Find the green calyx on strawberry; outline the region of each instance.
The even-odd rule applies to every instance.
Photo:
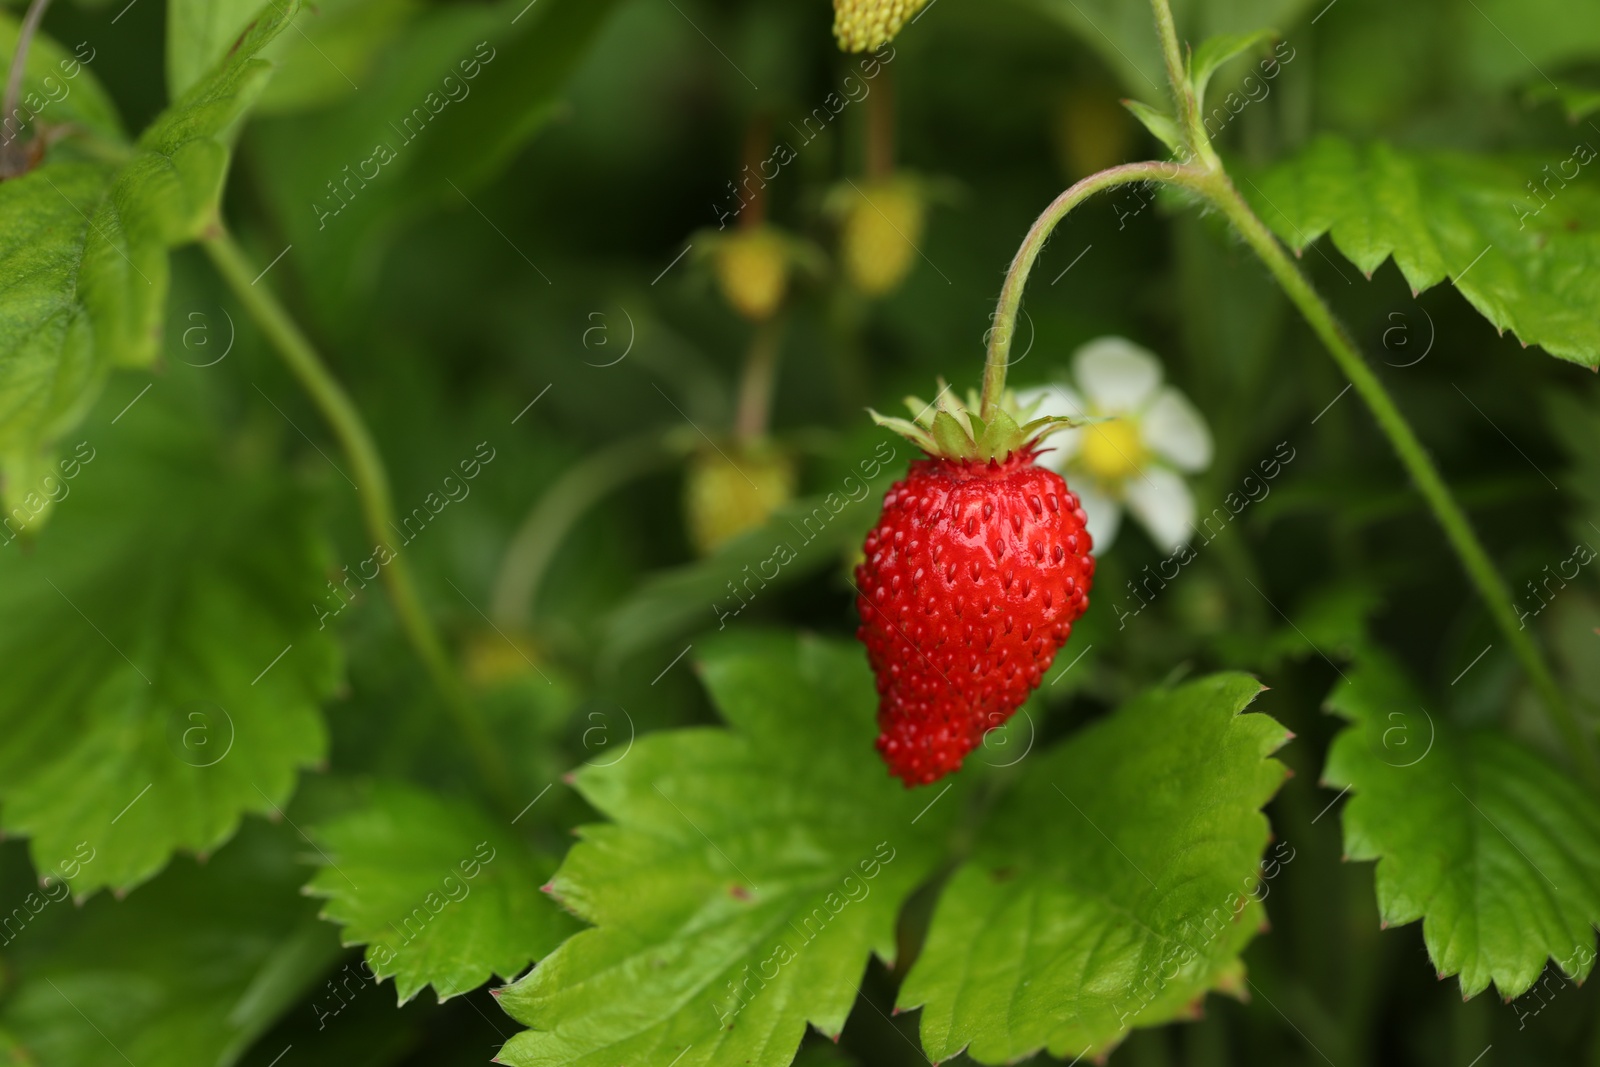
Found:
[[[937,405],[908,401],[919,415],[911,421],[873,416],[929,453],[886,493],[882,515],[864,543],[864,558],[855,571],[860,629],[876,679],[879,697],[877,748],[893,774],[910,786],[928,784],[957,769],[990,730],[1002,725],[1036,688],[1086,607],[1095,566],[1081,503],[1058,474],[1034,463],[1042,437],[1074,424],[1062,417],[1025,421],[1004,398],[986,420],[942,387]]]
[[[1028,420],[1026,411],[1018,411],[1014,394],[1007,392],[986,421],[978,414],[980,402],[976,393],[970,390],[965,402],[941,379],[934,403],[925,403],[915,396],[907,396],[904,402],[915,414],[912,420],[884,416],[868,408],[876,424],[895,431],[930,455],[951,460],[999,460],[1037,444],[1050,434],[1082,425],[1080,421],[1062,416],[1051,416]]]

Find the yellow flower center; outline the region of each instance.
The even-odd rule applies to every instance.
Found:
[[[1145,464],[1148,454],[1139,436],[1136,424],[1128,418],[1119,418],[1085,428],[1080,451],[1081,464],[1098,480],[1104,483],[1117,484],[1139,473]]]

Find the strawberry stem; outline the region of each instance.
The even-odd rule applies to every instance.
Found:
[[[1057,224],[1078,205],[1097,192],[1122,185],[1143,182],[1158,182],[1194,186],[1206,176],[1204,171],[1170,162],[1151,161],[1125,164],[1085,177],[1058,196],[1037,219],[1029,230],[1008,269],[987,337],[987,350],[979,417],[986,421],[992,418],[1004,392],[1012,336],[1024,289],[1034,263]]]

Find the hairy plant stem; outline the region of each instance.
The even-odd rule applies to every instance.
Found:
[[[387,475],[380,455],[357,409],[289,314],[267,288],[255,284],[259,279],[238,244],[221,228],[201,242],[214,265],[330,425],[353,469],[360,507],[370,536],[385,543],[394,511]],[[405,556],[397,553],[381,570],[403,632],[424,663],[435,686],[465,740],[485,783],[501,803],[516,806],[508,766],[423,608]]]
[[[986,359],[979,417],[986,421],[990,419],[1004,392],[1013,331],[1024,289],[1034,263],[1055,227],[1072,210],[1096,192],[1122,185],[1150,181],[1163,181],[1185,184],[1191,179],[1197,180],[1202,173],[1172,163],[1140,162],[1117,166],[1086,177],[1063,192],[1042,213],[1029,230],[1008,269],[987,337]]]
[[[1501,632],[1530,679],[1571,756],[1591,786],[1600,787],[1600,769],[1590,732],[1580,722],[1530,635],[1519,627],[1506,585],[1419,439],[1335,316],[1288,253],[1235,188],[1201,123],[1199,103],[1188,81],[1168,0],[1151,1],[1174,99],[1188,143],[1182,162],[1125,164],[1085,178],[1060,195],[1030,228],[1007,274],[991,328],[986,358],[981,416],[987,420],[1003,393],[1011,337],[1028,273],[1051,232],[1064,216],[1094,192],[1139,180],[1175,185],[1196,193],[1224,214],[1294,303],[1367,406],[1435,516]]]
[[[1211,143],[1200,114],[1200,102],[1193,91],[1179,44],[1174,20],[1167,0],[1152,0],[1152,7],[1170,87],[1178,113],[1178,121],[1188,137],[1188,146],[1194,158],[1198,160],[1204,170],[1221,174],[1224,168]]]

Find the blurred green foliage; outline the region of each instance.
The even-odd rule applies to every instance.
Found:
[[[652,780],[699,795],[742,842],[762,881],[817,894],[867,824],[817,828],[925,804],[877,775],[848,569],[882,491],[912,456],[862,412],[976,380],[1001,274],[1036,214],[1084,169],[1163,154],[1117,99],[1168,105],[1149,9],[1130,0],[941,0],[901,34],[874,73],[835,49],[823,0],[324,0],[320,4],[57,0],[29,54],[23,105],[53,140],[27,173],[0,181],[0,446],[8,520],[0,555],[0,825],[15,838],[0,845],[0,1062],[44,1067],[483,1063],[521,1028],[489,995],[575,928],[538,889],[562,855],[585,917],[622,916],[558,950],[598,970],[585,945],[706,951],[695,976],[744,957],[693,924],[696,908],[734,909],[713,844],[663,817]],[[1165,197],[1093,200],[1061,226],[1038,266],[1014,349],[1013,386],[1053,381],[1083,341],[1116,333],[1154,350],[1213,430],[1216,459],[1191,487],[1208,514],[1284,443],[1297,458],[1135,616],[1114,612],[1168,555],[1132,527],[1098,560],[1093,604],[1029,711],[1033,764],[966,771],[924,864],[817,973],[773,1029],[788,1040],[814,1018],[797,1063],[916,1064],[922,1015],[892,1012],[914,960],[979,941],[949,911],[1046,881],[1080,852],[1131,894],[1143,886],[1051,799],[1045,772],[1080,775],[1126,803],[1081,802],[1105,822],[1159,811],[1173,847],[1205,847],[1180,813],[1221,798],[1248,810],[1227,829],[1258,855],[1255,779],[1232,791],[1165,721],[1142,731],[1137,715],[1196,675],[1248,670],[1270,687],[1251,706],[1299,735],[1275,756],[1295,772],[1265,808],[1274,838],[1295,852],[1258,906],[1272,927],[1182,997],[1225,986],[1193,1024],[1118,1032],[1125,1064],[1600,1064],[1597,995],[1548,967],[1517,906],[1489,918],[1516,961],[1511,1006],[1436,980],[1419,923],[1360,859],[1440,848],[1441,833],[1481,835],[1500,885],[1543,891],[1485,825],[1430,820],[1416,781],[1382,777],[1389,704],[1351,705],[1349,689],[1374,647],[1450,739],[1469,732],[1514,764],[1485,819],[1526,800],[1576,855],[1555,911],[1592,937],[1592,804],[1419,495],[1309,329],[1220,219]],[[1549,580],[1600,534],[1600,394],[1592,375],[1596,169],[1555,184],[1532,234],[1515,226],[1530,183],[1600,139],[1584,102],[1600,82],[1600,9],[1550,0],[1188,2],[1175,6],[1184,39],[1273,28],[1287,50],[1271,80],[1241,58],[1215,70],[1209,100],[1246,99],[1216,137],[1222,155],[1284,210],[1258,204],[1359,342],[1467,509],[1591,732],[1600,712],[1600,569]],[[730,308],[694,242],[742,203],[795,240],[766,429],[799,470],[797,498],[711,556],[696,557],[683,512],[685,456],[736,448],[745,359],[759,328]],[[348,455],[243,303],[192,246],[228,230],[349,393],[387,465],[397,522],[383,547],[404,557],[470,704],[488,725],[519,803],[494,796],[395,613]],[[871,130],[892,114],[893,165],[937,189],[905,283],[869,301],[839,273],[830,192],[881,165]],[[636,962],[613,981],[607,1026],[646,1006],[670,1028],[677,972]],[[1380,181],[1318,165],[1328,134],[1439,184],[1407,204]],[[985,1060],[1021,1055],[1074,1031],[1045,1005],[1005,1035],[1000,1004],[982,1010]],[[1522,272],[1456,289],[1465,263],[1407,264],[1482,233]],[[523,980],[513,1015],[556,1026],[578,968]],[[762,714],[775,752],[719,782],[707,777]],[[500,851],[467,897],[429,901],[483,840]],[[654,828],[663,873],[628,871],[606,843]],[[567,1063],[605,1055],[564,1033],[515,1039]],[[1563,294],[1560,331],[1496,333]],[[522,602],[503,593],[531,545],[548,547]],[[837,695],[784,657],[839,656]],[[386,965],[372,951],[410,916],[427,928]],[[923,998],[954,1017],[963,995],[913,971]],[[789,155],[752,205],[747,177],[783,145]],[[1216,705],[1209,730],[1276,729]],[[0,62],[10,68],[21,4],[0,17]],[[1339,804],[1369,803],[1351,849]],[[997,851],[1034,848],[1020,884]],[[1353,727],[1321,713],[1336,684]],[[1251,745],[1240,778],[1276,772]],[[1125,922],[1169,922],[1145,902]],[[97,457],[65,474],[80,439]],[[935,1051],[964,1057],[955,1026]]]

